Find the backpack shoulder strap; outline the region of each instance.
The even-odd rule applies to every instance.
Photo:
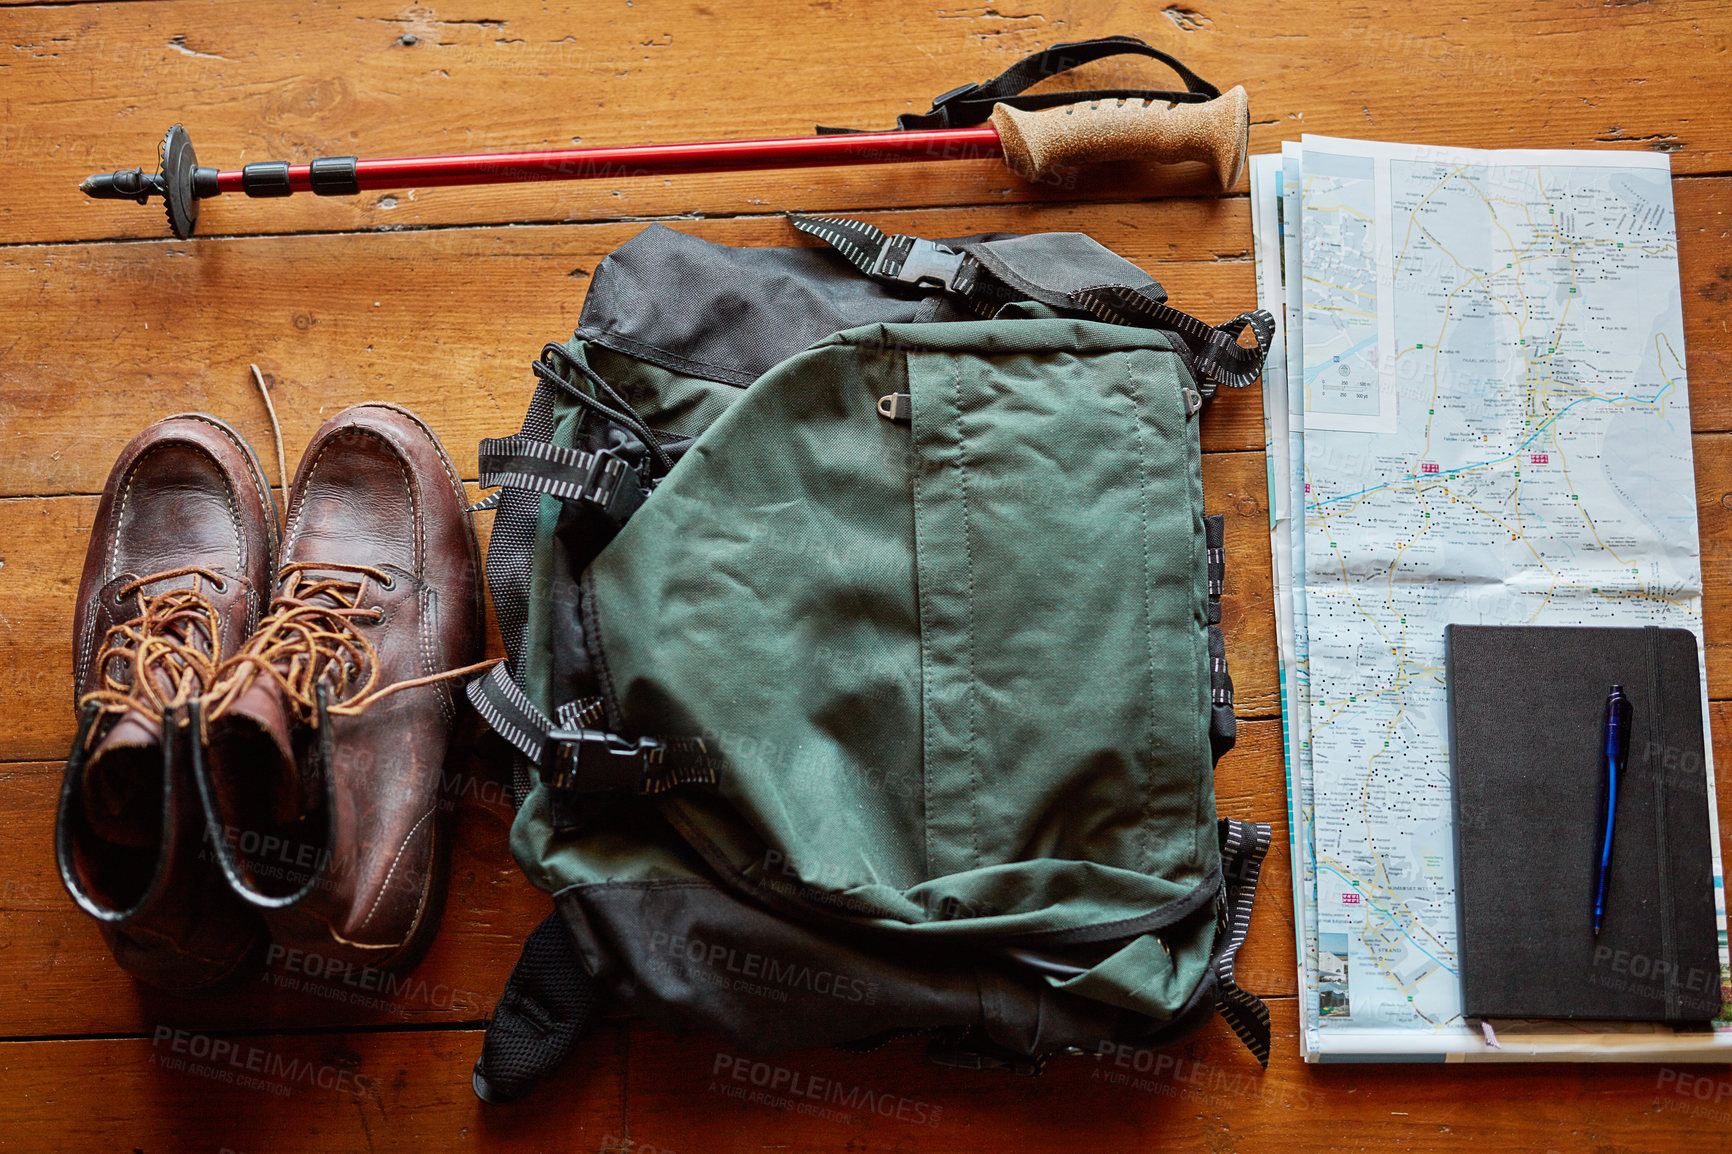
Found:
[[[1224,880],[1223,902],[1219,909],[1221,924],[1216,953],[1211,963],[1216,983],[1216,1009],[1265,1069],[1268,1065],[1272,1039],[1271,1019],[1267,1004],[1238,984],[1234,972],[1235,958],[1247,934],[1261,865],[1272,840],[1272,827],[1266,823],[1255,823],[1232,819],[1218,820]]]

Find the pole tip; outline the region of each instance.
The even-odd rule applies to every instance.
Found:
[[[87,196],[99,199],[127,199],[138,200],[141,204],[150,195],[163,195],[163,186],[160,177],[145,174],[141,168],[106,173],[92,174],[80,182],[79,189]]]

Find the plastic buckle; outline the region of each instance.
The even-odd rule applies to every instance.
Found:
[[[554,789],[588,792],[612,789],[639,790],[654,754],[662,748],[662,743],[652,738],[627,738],[610,732],[581,729],[554,729],[547,735],[552,754],[552,774],[543,780]]]
[[[876,278],[914,286],[928,286],[954,292],[958,274],[965,258],[964,254],[932,241],[905,235],[889,237],[870,275]]]
[[[584,486],[584,499],[597,507],[612,520],[623,523],[644,502],[644,492],[637,474],[627,461],[611,452],[602,451],[595,454],[595,460],[591,467],[589,479]]]
[[[954,101],[958,100],[979,90],[979,83],[968,83],[952,89],[940,95],[933,100],[932,106],[927,115],[944,113],[944,127],[951,127],[947,106]]]

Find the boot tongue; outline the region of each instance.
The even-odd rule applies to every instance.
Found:
[[[162,828],[163,784],[163,757],[161,747],[161,725],[138,711],[129,711],[108,729],[87,760],[81,791],[85,819],[94,834],[107,842],[132,848],[149,848],[157,843]]]
[[[247,782],[252,787],[268,790],[273,818],[282,822],[294,821],[303,811],[303,804],[313,800],[300,798],[299,775],[292,736],[292,710],[276,680],[267,676],[257,676],[227,709],[223,717],[212,726],[210,755],[214,760],[244,757],[249,764],[236,764],[232,772],[212,774],[217,782]]]
[[[163,723],[134,707],[109,726],[88,756],[80,790],[85,819],[95,836],[130,849],[156,846],[161,836],[165,790],[162,742]],[[129,602],[118,591],[138,582],[137,590],[128,594],[135,619],[143,613],[143,599],[183,589],[196,589],[198,578],[189,573],[169,578],[141,577],[129,572],[112,579],[102,596],[124,611]],[[143,671],[163,701],[179,697],[184,663],[172,657]],[[216,639],[194,632],[193,637],[175,633],[174,640],[208,651]],[[140,671],[135,668],[121,677],[139,677]],[[193,685],[194,693],[205,687]]]

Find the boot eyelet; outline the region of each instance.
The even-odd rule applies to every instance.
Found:
[[[382,606],[378,605],[369,607],[375,618],[374,624],[383,624],[385,620],[385,612]]]
[[[213,592],[220,595],[228,593],[229,585],[227,579],[218,578],[212,582]]]
[[[395,580],[394,575],[387,573],[384,578],[379,587],[385,590],[391,590],[395,588]]]

